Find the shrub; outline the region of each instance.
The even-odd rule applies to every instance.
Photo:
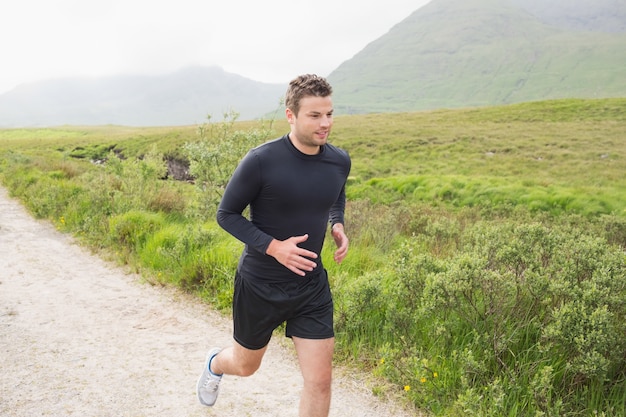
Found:
[[[111,217],[109,224],[109,236],[112,241],[129,249],[133,252],[138,252],[149,237],[161,228],[166,223],[162,214],[136,210],[132,210],[122,214]]]
[[[258,145],[267,140],[271,134],[271,130],[265,127],[246,131],[238,131],[233,128],[238,115],[232,112],[225,115],[225,121],[219,124],[206,123],[199,127],[200,141],[187,143],[183,146],[183,150],[190,163],[189,172],[194,178],[196,184],[201,192],[200,210],[197,215],[205,219],[213,217],[227,183],[241,158],[253,147]]]
[[[213,225],[172,224],[159,230],[148,238],[140,253],[142,264],[159,274],[162,281],[171,283],[186,290],[202,292],[209,300],[216,303],[218,307],[223,308],[230,305],[232,298],[232,279],[234,275],[237,259],[230,247],[232,240]]]
[[[154,201],[161,188],[161,179],[166,177],[167,167],[162,155],[154,147],[140,159],[131,159],[121,160],[111,153],[105,166],[106,177],[102,183],[105,189],[103,191],[110,196],[113,213],[121,213],[135,209],[146,209],[150,203]]]
[[[427,240],[419,236],[406,241],[391,256],[392,273],[381,275],[372,274],[351,289],[342,288],[342,298],[347,297],[339,311],[338,328],[351,335],[341,335],[352,344],[368,343],[384,361],[377,369],[400,386],[413,386],[408,394],[413,401],[437,413],[483,415],[528,415],[538,413],[557,415],[571,413],[585,403],[599,411],[607,406],[592,401],[619,386],[626,376],[626,269],[623,253],[601,239],[589,237],[574,227],[551,228],[538,223],[523,224],[479,222],[467,228],[458,240],[458,250],[446,253],[447,258],[435,258],[426,251]]]
[[[169,213],[183,213],[187,206],[184,195],[175,187],[163,181],[160,188],[157,189],[147,202],[147,207],[150,211]]]

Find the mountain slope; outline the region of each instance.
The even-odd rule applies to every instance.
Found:
[[[566,1],[560,0],[510,0],[517,6],[531,13],[544,23],[566,29],[610,33],[626,32],[626,0],[570,0]]]
[[[560,98],[626,97],[626,0],[432,0],[338,67],[328,77],[334,88],[334,103],[339,113],[398,112],[442,108],[481,106]],[[128,76],[99,79],[76,79],[56,80],[24,85],[0,96],[0,127],[37,126],[68,124],[115,124],[137,126],[185,125],[203,122],[210,113],[215,121],[231,109],[239,112],[241,121],[271,114],[277,107],[287,85],[259,83],[215,68],[190,68],[164,76]]]
[[[533,100],[572,97],[603,97],[626,96],[626,36],[624,32],[610,33],[580,29],[600,26],[599,21],[589,23],[594,9],[590,7],[582,11],[570,8],[572,14],[558,25],[551,23],[553,8],[541,7],[542,3],[529,1],[530,7],[521,0],[434,0],[391,29],[388,33],[368,45],[359,53],[336,69],[328,78],[335,86],[335,104],[339,110],[350,113],[410,111],[446,107],[458,107],[503,104]],[[576,12],[581,23],[575,30],[570,27]],[[595,5],[605,5],[611,0],[599,0]],[[565,4],[565,0],[552,0]]]
[[[217,67],[206,68],[188,68],[175,73],[161,76],[121,76],[97,79],[67,79],[46,81],[21,86],[0,96],[0,126],[6,127],[23,126],[39,126],[65,124],[80,125],[114,124],[137,126],[189,125],[206,121],[207,114],[211,114],[213,120],[221,120],[224,113],[233,110],[239,112],[241,120],[256,118],[277,108],[287,86],[261,83],[228,73]]]

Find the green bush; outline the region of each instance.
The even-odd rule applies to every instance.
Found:
[[[142,265],[153,271],[161,282],[170,283],[187,290],[198,292],[218,307],[223,308],[229,307],[232,300],[232,284],[237,258],[232,247],[231,239],[213,225],[171,224],[151,234],[139,251]]]
[[[232,112],[225,115],[225,120],[219,124],[207,123],[200,126],[199,131],[200,140],[184,144],[183,151],[190,162],[189,172],[193,176],[200,191],[200,206],[197,215],[203,219],[208,219],[213,217],[227,183],[238,163],[249,150],[269,139],[272,133],[268,127],[243,131],[236,130],[234,124],[238,116],[237,113]]]
[[[424,253],[424,239],[409,240],[392,255],[393,272],[385,280],[371,274],[364,283],[353,288],[339,312],[338,328],[358,338],[363,329],[369,329],[360,342],[371,340],[370,348],[379,351],[384,363],[378,370],[401,386],[413,387],[408,394],[416,403],[424,405],[436,413],[483,415],[520,415],[573,413],[586,403],[590,411],[601,411],[605,405],[593,403],[593,398],[602,398],[604,393],[624,384],[626,364],[626,267],[623,253],[600,239],[586,236],[581,230],[561,228],[555,229],[539,224],[515,225],[479,222],[465,230],[457,251],[444,260]]]
[[[183,214],[187,207],[186,201],[185,197],[178,187],[174,186],[171,182],[164,182],[154,192],[149,198],[147,202],[147,208],[152,211],[174,214]]]
[[[109,233],[110,239],[118,245],[125,247],[135,253],[139,251],[149,237],[163,227],[166,223],[164,216],[162,214],[144,211],[135,210],[131,210],[124,213],[111,217],[109,221]]]
[[[104,190],[98,189],[98,191],[105,192],[111,200],[111,207],[112,213],[122,213],[134,209],[147,209],[149,204],[155,200],[155,196],[160,193],[162,179],[166,177],[167,168],[166,163],[162,155],[154,147],[141,158],[121,160],[112,152],[105,165],[105,177],[101,177],[100,183]]]

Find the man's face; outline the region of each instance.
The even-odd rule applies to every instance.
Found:
[[[290,138],[297,149],[306,154],[318,154],[320,146],[326,144],[331,131],[333,120],[333,108],[331,96],[324,97],[308,96],[300,99],[300,108],[297,116],[287,108],[286,112],[287,118],[291,128]]]

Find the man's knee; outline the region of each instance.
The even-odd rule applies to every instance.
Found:
[[[258,370],[260,366],[260,361],[259,363],[255,362],[248,362],[244,361],[240,363],[238,363],[237,370],[237,374],[238,376],[247,377],[252,375]]]
[[[323,372],[314,375],[310,375],[304,378],[304,384],[308,386],[311,389],[319,393],[330,392],[332,384],[332,376],[331,372]]]
[[[240,346],[236,346],[233,352],[234,356],[234,364],[233,362],[234,370],[236,375],[245,377],[253,375],[260,367],[266,348],[255,350],[246,349]]]

